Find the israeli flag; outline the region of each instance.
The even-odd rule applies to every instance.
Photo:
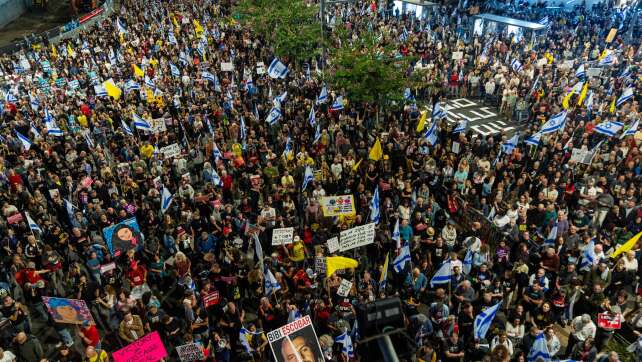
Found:
[[[609,53],[602,59],[598,62],[598,65],[601,66],[609,66],[613,64],[614,62],[614,57],[613,53]]]
[[[114,53],[113,49],[110,49],[109,54],[109,62],[111,66],[116,66],[118,62],[118,59],[115,52]]]
[[[584,64],[582,64],[576,69],[575,76],[581,80],[585,79],[586,77],[585,67]]]
[[[527,362],[551,361],[551,357],[548,349],[545,337],[543,331],[537,335],[537,336],[528,354],[527,358]]]
[[[69,217],[72,218],[74,217],[74,208],[76,208],[69,200],[65,199],[63,199],[65,204],[65,207]]]
[[[436,128],[437,122],[433,121],[431,125],[424,135],[424,139],[432,146],[434,146],[437,140],[437,135]]]
[[[223,158],[223,156],[221,152],[217,146],[215,142],[213,145],[213,155],[215,159],[215,161],[217,161]]]
[[[542,134],[540,133],[542,132],[536,132],[536,133],[525,139],[524,143],[525,143],[532,146],[539,146]]]
[[[551,229],[547,237],[544,241],[545,244],[551,245],[555,245],[555,243],[557,239],[558,229],[558,227],[557,222]]]
[[[181,74],[180,71],[177,66],[172,63],[169,63],[172,76],[176,77],[180,77]]]
[[[446,111],[443,109],[442,108],[439,101],[434,104],[432,111],[432,119],[435,120],[436,120],[447,117],[446,116]]]
[[[280,109],[276,107],[273,107],[268,115],[265,121],[271,125],[274,125],[281,118],[282,114]]]
[[[401,42],[405,42],[408,38],[409,36],[409,34],[405,26],[404,26],[401,33],[399,37],[399,39]]]
[[[124,25],[121,21],[119,17],[117,17],[116,22],[117,27],[119,34],[126,34],[128,33]]]
[[[146,120],[134,113],[133,115],[134,125],[135,128],[138,129],[145,131],[150,131],[152,130],[151,126]]]
[[[616,103],[616,107],[618,107],[627,101],[633,98],[633,88],[631,87],[627,87],[623,92],[621,96],[617,99]]]
[[[318,97],[317,96],[316,104],[319,105],[328,101],[328,91],[326,86],[324,86],[321,90],[321,91]]]
[[[132,136],[134,135],[133,132],[130,127],[126,124],[124,120],[121,119],[121,125],[123,129],[126,134]]]
[[[52,136],[59,137],[64,136],[64,135],[63,131],[59,128],[55,122],[56,121],[50,120],[52,121],[46,121],[45,123],[47,130],[47,134]]]
[[[240,118],[240,136],[242,140],[245,140],[247,137],[247,131],[245,123],[244,118],[242,115]]]
[[[343,110],[344,108],[343,101],[343,97],[341,96],[337,96],[334,102],[331,107],[331,110],[336,111]]]
[[[21,132],[15,131],[16,136],[23,146],[26,151],[30,151],[29,150],[32,145],[32,142],[25,136],[20,133]]]
[[[565,124],[567,113],[566,111],[563,111],[551,117],[542,127],[540,131],[541,135],[559,131],[557,130],[563,129]]]
[[[90,149],[93,149],[95,146],[95,144],[89,133],[90,132],[84,132],[83,135],[87,144]]]
[[[168,34],[168,38],[169,44],[173,45],[177,45],[178,43],[174,33],[170,31]]]
[[[401,273],[405,268],[407,262],[411,262],[411,257],[409,247],[409,245],[404,245],[400,250],[400,252],[398,256],[394,259],[393,264],[393,268],[397,273]]]
[[[469,247],[462,263],[462,270],[466,275],[470,274],[472,268],[474,253],[474,251],[470,248]]]
[[[292,152],[292,142],[290,137],[289,135],[286,141],[285,148],[283,152],[283,157],[284,155],[287,159],[289,157]]]
[[[318,143],[316,142],[320,141],[321,137],[322,136],[320,123],[317,123],[316,127],[315,134],[313,142],[313,144]]]
[[[289,71],[286,65],[281,62],[275,57],[272,61],[268,68],[268,75],[272,78],[277,78],[284,79],[287,75]]]
[[[253,236],[255,247],[255,254],[260,262],[263,262],[264,258],[264,255],[261,243],[258,236],[258,233],[254,233]]]
[[[593,91],[590,91],[588,96],[587,97],[584,102],[584,104],[589,111],[592,109],[593,105],[593,95],[594,97]]]
[[[407,101],[414,101],[415,99],[412,93],[410,88],[406,87],[404,91],[404,99]]]
[[[451,263],[449,259],[442,264],[432,278],[430,282],[432,288],[437,284],[446,284],[450,282],[452,275],[451,267]]]
[[[173,196],[168,189],[164,186],[163,187],[162,192],[161,197],[162,195],[161,202],[161,213],[165,213],[169,208],[173,200]]]
[[[216,76],[211,73],[207,71],[202,71],[201,73],[201,77],[209,82],[214,83],[218,82],[217,81]]]
[[[269,297],[275,292],[281,289],[280,285],[268,267],[264,267],[264,281],[265,295]]]
[[[9,103],[17,103],[18,101],[18,100],[14,94],[9,91],[5,93],[5,101]]]
[[[474,326],[474,336],[476,340],[484,339],[502,303],[501,301],[493,306],[485,310],[479,314],[475,317]]]
[[[281,108],[282,105],[285,101],[287,97],[288,93],[286,90],[284,93],[279,96],[278,96],[273,100],[273,104],[276,108],[277,107]]]
[[[350,335],[355,341],[357,341],[361,338],[360,331],[358,324],[358,320],[356,319],[355,319],[353,325]]]
[[[33,232],[37,232],[42,233],[42,230],[36,222],[30,217],[29,213],[25,212],[25,216],[26,216],[29,227]]]
[[[620,77],[624,78],[628,77],[632,74],[630,65],[624,69],[620,75]]]
[[[511,63],[511,68],[516,72],[520,72],[523,68],[522,64],[521,63],[518,59],[513,59],[513,60]]]
[[[107,97],[108,95],[108,94],[104,86],[100,84],[96,85],[94,85],[94,90],[97,97]]]
[[[335,338],[335,343],[341,344],[342,346],[341,350],[343,355],[346,357],[346,361],[354,358],[354,351],[352,341],[350,336],[347,332],[347,329],[344,333]]]
[[[31,133],[33,133],[35,138],[41,138],[41,136],[40,132],[36,127],[33,122],[30,122],[30,129]]]
[[[252,332],[248,331],[245,327],[242,327],[239,332],[239,340],[244,349],[246,353],[251,353],[252,349],[249,344],[248,340],[248,336],[250,336]]]
[[[156,87],[154,81],[149,76],[145,75],[145,80],[144,78],[145,85],[151,89],[156,89]]]
[[[584,251],[579,267],[580,271],[585,270],[590,270],[591,268],[596,262],[597,257],[595,253],[595,239],[591,239],[589,243]]]
[[[624,125],[620,122],[614,121],[607,121],[600,123],[594,127],[595,132],[606,135],[612,137],[622,129]]]
[[[212,176],[212,184],[215,186],[219,186],[219,187],[223,186],[223,183],[215,169],[214,170],[213,168],[211,178]]]
[[[377,185],[375,189],[373,196],[370,202],[370,210],[371,212],[370,217],[370,221],[376,223],[374,224],[379,224],[381,218],[380,211],[380,205],[379,190]]]
[[[465,131],[467,127],[468,121],[467,119],[463,119],[459,121],[453,132],[454,133],[456,134],[465,132]]]
[[[538,24],[543,25],[547,27],[551,26],[550,25],[550,23],[548,15],[546,16],[545,16],[538,21]]]
[[[623,132],[621,138],[623,138],[627,136],[635,135],[637,131],[639,124],[639,120],[635,120],[631,126]]]
[[[502,151],[506,154],[510,155],[516,147],[518,143],[519,137],[519,132],[517,132],[509,139],[502,144]]]
[[[40,103],[38,99],[31,94],[29,94],[30,104],[32,110],[37,111],[39,108]]]
[[[179,54],[179,61],[183,66],[187,66],[189,64],[189,60],[188,60],[187,56],[184,51],[181,51]]]
[[[126,82],[124,86],[125,92],[127,94],[135,90],[140,90],[140,85],[136,82],[134,80],[130,80]]]
[[[401,239],[399,225],[399,218],[397,218],[394,229],[393,228],[392,239],[396,241],[397,248],[398,250],[401,246]]]
[[[314,181],[314,175],[312,169],[311,170],[310,166],[306,166],[305,173],[304,171],[304,176],[302,186],[302,192],[306,190],[307,187],[310,182]]]
[[[310,126],[314,127],[314,126],[316,122],[315,111],[314,106],[313,106],[310,111],[308,119]]]

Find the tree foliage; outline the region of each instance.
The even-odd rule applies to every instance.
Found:
[[[236,8],[244,25],[248,26],[255,32],[265,37],[268,44],[273,47],[275,54],[280,57],[286,57],[291,60],[300,61],[308,59],[320,53],[321,35],[321,26],[318,17],[319,8],[315,5],[306,5],[303,0],[241,0]]]

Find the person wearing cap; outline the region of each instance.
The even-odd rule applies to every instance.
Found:
[[[95,325],[90,323],[88,320],[84,320],[81,326],[78,331],[78,335],[82,341],[85,346],[92,346],[96,348],[96,349],[100,349],[101,347],[100,335]]]

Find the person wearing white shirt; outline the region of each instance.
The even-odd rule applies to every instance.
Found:
[[[266,225],[269,227],[273,227],[275,225],[276,217],[276,212],[274,208],[273,208],[268,204],[264,204],[264,206],[262,210],[261,211],[260,216],[266,221]]]
[[[569,337],[566,353],[568,355],[571,351],[573,347],[579,342],[584,342],[588,338],[594,338],[596,334],[596,326],[591,319],[590,315],[584,313],[583,315],[576,317],[572,320],[571,327],[571,333]]]
[[[494,350],[496,346],[501,345],[503,345],[508,351],[509,356],[513,357],[512,356],[514,352],[513,342],[508,338],[506,333],[501,334],[494,337],[491,343],[491,350]]]
[[[558,353],[561,348],[561,344],[558,337],[556,335],[553,328],[547,328],[546,330],[545,337],[550,356],[553,357]]]
[[[12,362],[16,361],[16,355],[10,351],[8,350],[3,350],[0,346],[0,362]]]

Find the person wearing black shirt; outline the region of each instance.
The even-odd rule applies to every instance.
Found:
[[[220,325],[223,327],[224,332],[226,332],[229,338],[231,349],[233,351],[235,351],[238,343],[239,333],[245,314],[244,310],[239,310],[234,302],[228,302],[227,309],[223,315]]]
[[[459,332],[462,338],[465,342],[470,341],[473,335],[473,326],[475,317],[473,313],[473,306],[469,303],[464,303],[459,314],[458,318]]]
[[[464,342],[459,337],[458,333],[453,333],[450,337],[443,342],[443,362],[459,362],[463,360],[465,353]]]

